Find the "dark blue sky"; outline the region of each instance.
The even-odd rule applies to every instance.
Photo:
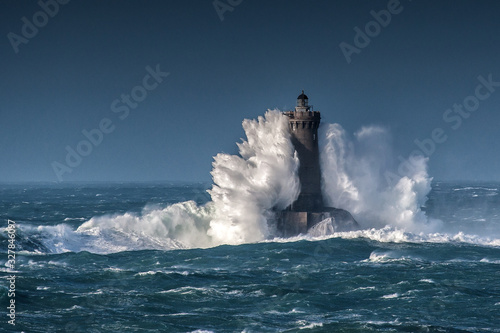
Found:
[[[110,181],[149,180],[209,181],[213,154],[220,152],[234,153],[238,150],[235,144],[243,135],[241,120],[262,115],[267,108],[292,108],[301,89],[305,90],[315,108],[321,111],[323,122],[338,122],[351,134],[363,125],[376,124],[389,128],[393,136],[396,153],[406,157],[417,147],[413,141],[428,139],[435,128],[442,128],[448,140],[438,144],[430,159],[430,175],[439,180],[500,180],[500,87],[478,88],[481,96],[489,95],[474,106],[474,98],[467,99],[476,110],[458,126],[457,113],[450,113],[447,123],[443,118],[446,110],[474,95],[481,76],[500,83],[500,3],[496,1],[437,1],[401,0],[399,5],[394,1],[329,1],[315,0],[293,1],[223,0],[219,2],[237,4],[220,19],[211,1],[89,1],[73,0],[61,5],[54,17],[39,13],[43,8],[35,1],[2,0],[0,15],[1,40],[0,45],[0,181],[57,181],[52,162],[66,165],[67,146],[74,150],[85,137],[82,131],[98,128],[104,118],[104,128],[113,131],[93,138],[101,142],[62,176],[65,181]],[[355,27],[362,29],[375,18],[369,12],[386,10],[388,6],[399,12],[379,31],[373,30],[370,43],[352,54],[349,64],[339,45],[344,42],[354,46]],[[145,81],[150,90],[144,89],[143,79],[158,66],[163,74]],[[127,104],[121,97],[132,92],[141,102]],[[23,30],[25,16],[30,26],[36,19],[39,26],[36,34],[27,27]],[[41,0],[48,3],[48,11],[56,11],[52,0]],[[116,99],[115,111],[110,106]],[[19,41],[15,48],[11,40]]]

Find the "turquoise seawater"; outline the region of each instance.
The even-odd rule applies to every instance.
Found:
[[[427,215],[443,221],[442,229],[435,233],[409,233],[389,227],[313,238],[307,236],[290,239],[269,239],[258,243],[187,249],[173,239],[163,243],[161,229],[140,230],[129,227],[130,220],[123,221],[123,216],[140,216],[146,207],[163,208],[174,203],[193,200],[200,206],[210,199],[206,192],[207,184],[20,184],[0,185],[1,255],[0,259],[2,315],[0,329],[5,332],[417,332],[500,332],[500,184],[434,183],[425,208]],[[108,216],[110,223],[105,230],[78,232],[78,227],[95,216]],[[15,263],[13,269],[8,267],[9,219],[15,222]],[[9,302],[15,298],[15,326],[8,323]],[[8,278],[15,274],[15,296],[10,298]],[[156,227],[169,221],[151,222]]]

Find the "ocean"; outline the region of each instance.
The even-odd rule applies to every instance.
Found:
[[[450,183],[434,182],[425,207],[426,215],[443,221],[445,233],[411,233],[389,226],[321,236],[300,236],[290,239],[273,238],[251,243],[200,248],[184,248],[178,243],[164,241],[161,230],[127,229],[124,216],[146,217],[149,211],[192,200],[200,207],[211,200],[206,191],[210,184],[191,184],[13,184],[0,186],[0,208],[2,225],[2,290],[0,300],[3,307],[2,331],[7,332],[378,332],[500,332],[500,183]],[[7,267],[8,219],[15,221],[15,268]],[[81,226],[96,216],[104,216],[115,224],[100,230],[82,229]],[[15,326],[8,324],[7,307],[11,298],[15,300]],[[7,276],[16,275],[14,299],[8,296]]]
[[[243,121],[246,139],[238,144],[238,155],[219,154],[214,157],[211,183],[46,183],[0,184],[1,291],[0,296],[3,312],[0,329],[6,332],[429,332],[500,332],[500,183],[434,182],[427,172],[427,158],[414,156],[403,164],[394,159],[388,130],[375,126],[363,127],[351,136],[338,124],[324,124],[318,131],[323,197],[326,206],[347,209],[359,223],[360,230],[339,233],[328,219],[311,228],[308,233],[290,238],[277,237],[274,211],[286,208],[297,199],[301,189],[297,171],[300,163],[290,139],[287,118],[278,111],[269,111],[261,118]]]

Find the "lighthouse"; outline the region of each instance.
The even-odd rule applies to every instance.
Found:
[[[328,228],[333,231],[343,231],[354,230],[360,227],[349,212],[340,208],[328,207],[324,206],[321,187],[321,172],[319,160],[318,132],[321,116],[319,111],[313,111],[313,107],[309,103],[308,96],[303,92],[297,98],[296,109],[282,113],[288,117],[291,140],[296,151],[300,162],[298,172],[301,188],[298,198],[286,210],[277,213],[277,229],[281,236],[288,237],[306,233],[310,229],[321,222],[328,223]]]
[[[297,152],[300,161],[299,170],[299,177],[301,185],[301,191],[299,197],[292,205],[291,210],[298,211],[320,211],[323,207],[323,202],[321,188],[321,174],[319,161],[318,132],[321,117],[319,111],[312,111],[312,107],[308,105],[308,98],[303,91],[297,98],[297,105],[293,111],[287,111],[283,113],[289,118],[289,126],[292,142]]]

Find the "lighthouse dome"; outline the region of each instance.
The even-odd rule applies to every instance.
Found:
[[[298,99],[307,100],[308,98],[308,96],[304,94],[304,92],[302,89],[302,93],[296,98]]]
[[[297,106],[296,110],[299,111],[307,111],[308,105],[308,98],[306,94],[305,96],[303,89],[302,92],[297,98]],[[298,108],[300,109],[297,109]]]

